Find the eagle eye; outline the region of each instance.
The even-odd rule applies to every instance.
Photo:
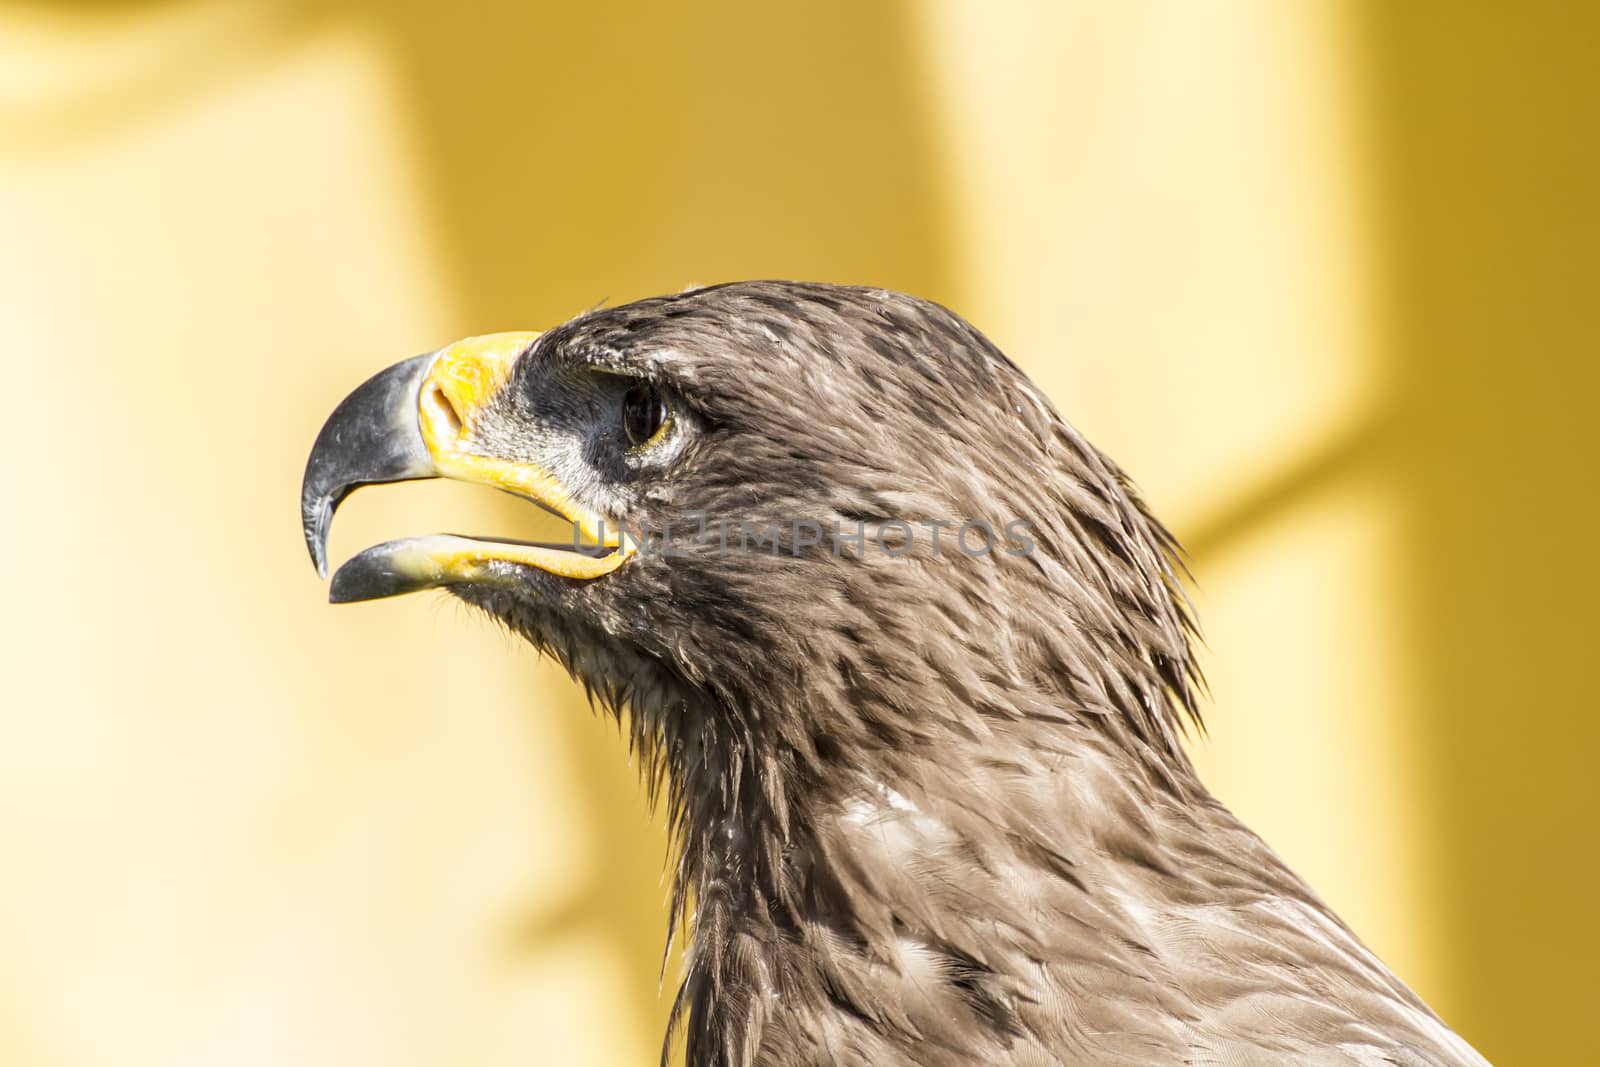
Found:
[[[631,386],[624,395],[622,403],[622,418],[624,430],[632,447],[640,447],[652,441],[661,431],[667,421],[668,414],[667,405],[658,390],[650,383],[640,381]]]

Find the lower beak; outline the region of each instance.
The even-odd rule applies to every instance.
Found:
[[[319,575],[327,575],[327,540],[334,512],[347,495],[363,485],[442,477],[484,484],[520,495],[573,522],[575,534],[571,545],[534,544],[440,535],[392,541],[369,548],[346,563],[334,577],[329,599],[337,602],[363,600],[463,582],[513,582],[519,564],[571,579],[591,579],[613,571],[633,553],[633,545],[615,534],[607,535],[601,519],[581,506],[547,470],[533,464],[507,462],[475,451],[472,431],[487,400],[505,385],[515,360],[530,347],[537,334],[507,333],[469,339],[396,365],[370,378],[341,402],[319,433],[307,463],[300,504],[305,540]],[[592,548],[578,547],[579,530],[597,541]]]

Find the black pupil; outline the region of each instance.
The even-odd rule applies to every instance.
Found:
[[[645,443],[659,430],[666,417],[665,405],[657,391],[647,383],[638,383],[630,388],[623,398],[623,419],[625,431],[631,444],[636,446]]]

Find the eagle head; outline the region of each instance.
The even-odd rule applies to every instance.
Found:
[[[788,282],[749,282],[710,287],[587,313],[546,332],[476,337],[382,371],[343,403],[322,431],[307,467],[302,503],[306,539],[320,569],[334,507],[357,485],[443,475],[519,494],[574,524],[570,544],[537,544],[453,536],[412,537],[366,549],[334,574],[332,600],[361,600],[439,586],[493,614],[565,664],[608,708],[626,709],[645,748],[681,767],[686,745],[725,771],[733,756],[704,746],[706,729],[730,746],[804,776],[883,751],[985,738],[984,718],[1071,707],[1144,756],[1181,763],[1173,707],[1188,711],[1194,669],[1168,535],[1145,511],[1124,475],[1069,427],[1014,363],[962,318],[927,300],[880,289]]]

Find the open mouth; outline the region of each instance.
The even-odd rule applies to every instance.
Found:
[[[571,580],[593,580],[619,568],[636,550],[628,539],[578,502],[550,472],[534,464],[502,460],[472,451],[473,426],[487,399],[504,384],[514,361],[538,336],[530,333],[505,333],[470,339],[396,365],[368,380],[342,402],[321,430],[309,459],[302,488],[302,518],[307,545],[320,574],[327,574],[327,539],[334,512],[349,493],[365,485],[438,477],[491,486],[521,497],[572,523],[574,540],[564,543],[440,534],[394,540],[368,548],[344,564],[334,576],[329,599],[338,602],[365,600],[460,583],[498,583],[512,580],[520,567],[529,567]]]

